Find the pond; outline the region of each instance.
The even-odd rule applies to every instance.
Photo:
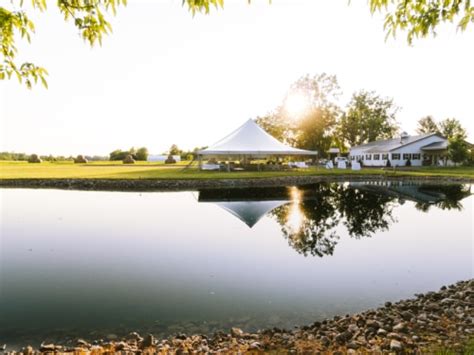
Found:
[[[39,344],[42,340],[63,343],[80,337],[88,340],[119,337],[133,331],[164,336],[177,333],[209,333],[235,326],[250,331],[269,327],[290,328],[339,314],[353,313],[428,291],[437,289],[443,285],[473,277],[473,198],[470,185],[405,184],[398,182],[323,183],[296,187],[277,188],[210,190],[190,192],[112,192],[20,189],[1,189],[0,342],[10,347]]]

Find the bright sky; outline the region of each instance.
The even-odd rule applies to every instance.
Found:
[[[20,44],[21,58],[45,66],[49,71],[49,91],[39,86],[30,91],[13,80],[0,82],[0,150],[45,154],[107,154],[115,149],[145,146],[153,153],[161,153],[174,143],[185,149],[212,144],[252,117],[265,114],[281,102],[290,84],[306,73],[315,74],[324,72],[336,75],[344,93],[340,103],[344,107],[354,91],[361,89],[373,90],[384,96],[392,97],[402,110],[397,117],[402,129],[414,134],[416,122],[421,116],[430,114],[439,120],[448,117],[457,117],[468,130],[470,141],[474,140],[474,31],[472,26],[464,33],[456,32],[455,26],[443,27],[437,37],[416,41],[412,47],[407,46],[404,34],[385,43],[382,16],[371,16],[365,0],[344,1],[298,0],[273,0],[270,6],[267,1],[226,0],[225,8],[208,16],[200,15],[193,17],[181,4],[181,0],[144,1],[130,1],[127,7],[121,9],[113,20],[114,33],[105,39],[102,47],[90,48],[79,38],[73,24],[65,24],[52,5],[46,14],[36,15],[37,32],[31,45]]]

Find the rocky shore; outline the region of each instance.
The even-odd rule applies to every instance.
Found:
[[[435,353],[472,354],[474,350],[474,279],[443,287],[439,291],[415,295],[415,298],[392,303],[388,302],[383,307],[352,315],[339,316],[290,330],[276,328],[263,330],[256,333],[246,333],[238,328],[232,328],[229,333],[217,333],[212,336],[179,334],[165,339],[157,339],[151,334],[142,336],[134,331],[122,339],[93,341],[78,339],[76,345],[72,347],[43,343],[37,350],[28,345],[19,352],[24,354],[55,353],[97,354],[110,353],[176,354],[279,353],[354,354],[414,354]],[[16,353],[5,351],[9,354]]]
[[[470,178],[442,176],[432,176],[356,175],[346,174],[348,175],[291,176],[250,178],[216,179],[204,179],[200,178],[192,179],[97,179],[93,178],[81,179],[60,179],[56,178],[40,179],[0,179],[0,188],[36,188],[82,190],[101,191],[136,191],[140,192],[151,191],[180,191],[225,188],[275,187],[280,187],[298,185],[304,185],[321,182],[375,181],[393,181],[435,183],[473,183],[474,179]]]

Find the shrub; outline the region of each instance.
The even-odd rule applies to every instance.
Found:
[[[146,147],[142,147],[137,150],[135,156],[136,156],[136,160],[141,161],[147,161],[148,155],[148,150]]]
[[[117,161],[126,159],[127,156],[132,154],[128,151],[123,151],[118,149],[110,153],[109,161]]]
[[[409,159],[408,158],[405,164],[405,166],[410,167],[411,165],[411,160]]]
[[[38,156],[37,154],[34,154],[30,155],[30,156],[28,160],[29,163],[41,163],[42,161]]]
[[[455,137],[449,140],[448,149],[448,156],[451,161],[455,163],[455,164],[464,162],[464,161],[468,160],[470,154],[469,153],[469,149],[467,143],[460,137]]]
[[[176,161],[173,156],[173,155],[170,154],[166,160],[165,159],[165,164],[175,164],[176,162]]]
[[[391,167],[391,163],[389,159],[387,159],[386,166],[387,167]]]

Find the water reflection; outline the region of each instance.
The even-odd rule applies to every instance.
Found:
[[[414,202],[417,209],[426,213],[432,207],[443,209],[462,209],[461,200],[471,195],[471,185],[457,184],[453,185],[441,184],[443,185],[411,183],[374,182],[368,183],[354,182],[350,183],[321,183],[297,187],[276,188],[214,190],[204,190],[199,193],[199,202],[212,202],[227,210],[243,221],[251,228],[268,212],[279,224],[283,235],[291,247],[304,256],[319,256],[332,255],[340,237],[337,227],[344,226],[349,236],[353,238],[372,237],[375,233],[388,230],[391,224],[397,222],[393,215],[394,208],[408,200]]]
[[[209,190],[204,190],[199,193],[198,201],[201,203],[212,203],[222,208],[235,216],[251,228],[264,216],[271,211],[282,205],[286,204],[290,201],[290,197],[287,192],[287,188],[275,188],[273,189],[255,189]]]
[[[472,218],[474,198],[468,185],[445,185],[341,183],[282,188],[234,190],[208,190],[198,193],[180,192],[156,193],[7,189],[0,189],[0,344],[7,343],[9,347],[78,338],[92,340],[112,334],[121,337],[132,331],[165,336],[179,332],[208,334],[235,326],[250,331],[271,327],[289,328],[336,315],[356,312],[434,289],[458,280],[472,278]]]

